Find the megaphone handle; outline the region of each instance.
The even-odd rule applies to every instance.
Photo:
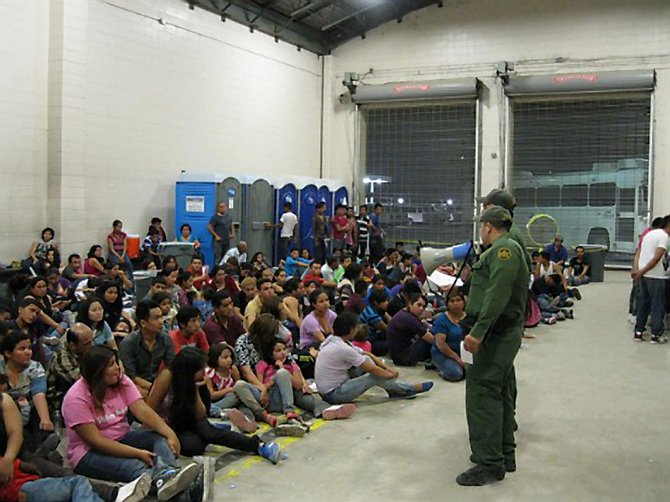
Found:
[[[471,239],[469,246],[465,256],[456,276],[456,278],[449,289],[446,296],[447,302],[450,294],[452,290],[455,286],[458,281],[467,262],[467,260],[472,250],[473,250],[474,244]]]

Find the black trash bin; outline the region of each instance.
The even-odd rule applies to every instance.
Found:
[[[589,274],[591,282],[604,282],[604,276],[605,262],[608,249],[606,246],[594,244],[580,244],[579,246],[583,247],[585,251],[585,258],[590,267]]]

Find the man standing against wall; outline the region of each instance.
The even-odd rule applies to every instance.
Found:
[[[326,250],[325,240],[327,233],[327,228],[328,222],[324,214],[327,208],[326,203],[321,201],[316,204],[316,213],[313,218],[312,223],[312,234],[314,246],[314,251],[313,256],[315,261],[320,264],[325,264]]]
[[[668,239],[670,232],[670,215],[666,215],[660,228],[649,231],[642,240],[641,246],[636,254],[631,275],[634,281],[639,281],[637,304],[637,314],[634,335],[634,341],[642,341],[648,317],[651,316],[651,343],[665,343],[669,340],[664,334],[665,298],[666,271],[663,265],[663,259],[667,251]]]
[[[216,264],[220,262],[222,258],[230,247],[231,240],[234,239],[234,227],[231,215],[226,212],[227,207],[225,202],[220,202],[217,206],[217,212],[210,220],[207,227],[208,230],[213,237],[214,263]]]
[[[472,458],[476,466],[460,474],[456,480],[458,484],[466,486],[479,486],[503,480],[506,472],[516,471],[514,430],[516,424],[515,419],[516,383],[514,367],[514,360],[521,344],[523,333],[529,272],[521,246],[507,235],[513,221],[509,211],[499,206],[490,206],[480,217],[480,234],[482,242],[489,247],[481,256],[477,264],[473,267],[469,299],[466,310],[468,324],[472,326],[464,340],[465,349],[474,354],[473,364],[468,367],[466,373],[466,409]]]
[[[284,260],[288,255],[291,242],[298,244],[298,218],[292,210],[292,202],[285,202],[283,206],[283,213],[280,218],[278,223],[274,224],[266,223],[265,228],[280,228],[280,235],[279,240],[277,261]]]

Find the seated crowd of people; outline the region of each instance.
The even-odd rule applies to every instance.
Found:
[[[351,417],[356,408],[354,401],[373,386],[383,389],[390,398],[408,399],[433,388],[430,380],[412,384],[401,381],[396,367],[423,364],[447,381],[462,381],[466,370],[460,354],[468,286],[431,292],[419,255],[407,253],[400,242],[373,262],[351,242],[342,241],[321,263],[296,246],[273,267],[258,251],[247,260],[247,245],[240,241],[210,271],[197,252],[184,270],[173,257],[160,257],[154,243],[166,238],[157,218],[149,230],[145,266],[159,270],[145,298],[135,298],[133,274],[121,222],[117,220],[108,240],[109,254],[105,261],[102,246],[92,245],[85,260],[72,253],[61,270],[53,230],[48,228],[32,247],[26,265],[32,273],[13,277],[8,304],[0,307],[0,374],[2,419],[0,423],[0,500],[59,500],[33,497],[35,493],[71,494],[74,500],[140,500],[149,493],[161,500],[201,500],[205,476],[199,464],[178,462],[178,456],[201,456],[209,445],[223,446],[261,456],[276,464],[282,456],[277,442],[264,442],[256,432],[261,421],[273,427],[275,435],[304,436],[315,418],[331,420]],[[588,283],[588,266],[580,249],[567,266],[558,237],[556,243],[532,259],[536,262],[531,289],[546,323],[573,316],[569,298],[580,298],[576,285]],[[449,263],[441,272],[455,276],[458,266]],[[466,263],[458,273],[466,280],[469,268]],[[191,230],[182,226],[182,237]]]

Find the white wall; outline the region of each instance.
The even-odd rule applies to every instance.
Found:
[[[181,171],[219,173],[318,175],[321,92],[321,61],[313,54],[282,43],[231,22],[222,23],[216,15],[197,9],[192,12],[182,0],[60,0],[29,2],[18,1],[0,3],[3,28],[0,67],[10,69],[10,74],[0,73],[0,87],[7,95],[0,106],[16,111],[0,124],[0,151],[13,151],[19,141],[21,148],[0,170],[0,175],[9,179],[20,167],[32,192],[23,207],[2,196],[0,207],[4,212],[14,207],[12,215],[29,214],[31,219],[21,216],[22,235],[11,234],[6,227],[0,228],[0,260],[24,254],[36,232],[46,223],[56,227],[65,251],[86,251],[91,243],[102,243],[114,218],[123,220],[127,231],[145,232],[151,216],[161,216],[169,233],[173,227],[174,185]],[[47,166],[49,181],[49,215],[36,193],[46,193]],[[46,161],[46,121],[49,125],[48,167]],[[16,182],[0,188],[15,193]],[[49,112],[46,117],[47,87]],[[5,22],[15,16],[16,23]]]
[[[368,33],[365,40],[356,39],[335,50],[325,74],[329,97],[325,104],[326,124],[325,170],[330,177],[351,176],[354,159],[354,114],[352,105],[340,105],[337,98],[345,90],[341,83],[344,71],[356,72],[362,75],[373,70],[365,79],[365,83],[413,81],[471,76],[480,78],[484,84],[481,120],[482,134],[482,191],[486,192],[503,181],[504,146],[500,135],[504,122],[501,87],[494,77],[496,63],[500,61],[515,62],[518,75],[563,73],[579,70],[630,69],[656,68],[659,82],[655,93],[655,168],[654,213],[670,213],[670,3],[665,0],[505,0],[446,0],[442,9],[432,6],[406,16],[400,24],[392,22]]]
[[[47,116],[48,0],[36,0],[28,2],[21,0],[0,1],[0,18],[2,25],[0,32],[0,124],[0,207],[2,218],[0,229],[0,262],[7,263],[14,257],[26,255],[31,242],[39,232],[46,222],[47,184]]]

